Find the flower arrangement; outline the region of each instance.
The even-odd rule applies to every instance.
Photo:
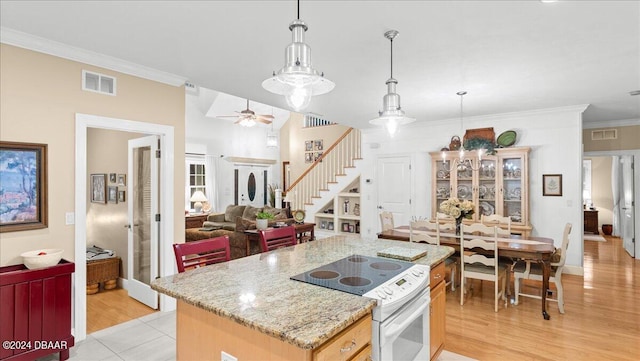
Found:
[[[472,202],[468,200],[462,200],[455,198],[450,198],[442,202],[439,207],[441,212],[455,218],[457,223],[461,222],[463,218],[471,218],[471,216],[474,212],[474,206]]]

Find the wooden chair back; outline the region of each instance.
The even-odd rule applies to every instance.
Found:
[[[186,271],[184,270],[227,261],[231,260],[230,253],[229,236],[225,235],[219,237],[173,245],[176,262],[179,274]]]
[[[456,225],[455,218],[453,218],[453,217],[443,213],[437,212],[436,215],[436,222],[439,226],[438,229],[440,232],[453,233],[455,230]]]
[[[561,251],[560,260],[557,262],[552,262],[551,265],[557,267],[563,267],[566,259],[566,257],[569,241],[570,235],[572,228],[572,224],[568,222],[565,226],[563,233],[563,239],[561,247]]]
[[[509,237],[511,234],[511,217],[507,216],[506,217],[495,214],[489,215],[487,216],[483,214],[481,217],[481,223],[487,225],[491,226],[495,225],[499,228],[497,228],[498,236],[503,237]]]
[[[297,241],[296,231],[294,226],[290,226],[286,227],[276,228],[271,228],[264,230],[259,230],[260,240],[260,244],[262,252],[265,252],[280,248],[296,245]]]
[[[380,218],[382,231],[390,230],[394,229],[394,223],[393,214],[390,212],[384,211],[380,213]]]
[[[420,242],[438,245],[440,244],[439,233],[439,228],[437,223],[428,220],[410,221],[410,242]],[[432,232],[436,235],[430,235],[423,232]]]

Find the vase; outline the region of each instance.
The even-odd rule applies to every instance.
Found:
[[[268,228],[268,219],[257,219],[256,222],[256,228],[259,230],[264,230]]]
[[[456,235],[460,235],[461,229],[462,217],[458,218],[456,218]]]

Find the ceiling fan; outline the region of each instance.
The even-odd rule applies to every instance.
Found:
[[[236,111],[237,115],[217,116],[220,118],[225,118],[230,117],[239,118],[233,124],[239,124],[246,127],[251,127],[255,125],[259,122],[265,124],[271,124],[274,118],[274,115],[257,114],[253,111],[249,109],[249,101],[247,98],[247,108],[239,112]]]

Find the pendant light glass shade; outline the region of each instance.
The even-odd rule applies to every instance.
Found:
[[[391,77],[386,81],[387,89],[387,93],[383,98],[383,110],[379,112],[379,117],[374,119],[370,120],[370,124],[384,126],[387,130],[390,136],[393,137],[397,130],[398,126],[410,123],[415,121],[415,118],[412,118],[405,116],[405,112],[401,109],[400,100],[400,96],[396,92],[397,80],[393,78],[393,39],[398,35],[398,31],[393,30],[385,32],[384,36],[391,41]]]
[[[297,111],[300,111],[308,107],[312,96],[325,94],[331,91],[335,86],[333,82],[325,78],[323,73],[320,73],[312,67],[311,60],[311,49],[304,41],[304,35],[308,27],[300,18],[298,13],[298,19],[292,21],[289,27],[292,33],[292,42],[285,48],[285,65],[278,72],[274,72],[272,77],[265,80],[262,84],[263,88],[270,92],[280,95],[284,95],[287,102],[288,106]]]

